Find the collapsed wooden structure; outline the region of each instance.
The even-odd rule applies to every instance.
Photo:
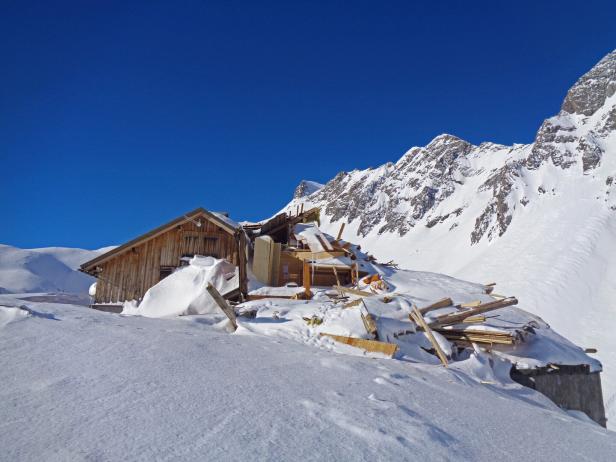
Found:
[[[247,236],[241,226],[228,218],[225,214],[207,211],[203,208],[197,208],[170,221],[81,265],[80,270],[97,278],[97,283],[93,307],[102,307],[130,300],[140,300],[148,289],[170,274],[175,269],[186,264],[188,259],[196,255],[210,256],[227,260],[239,268],[239,284],[237,290],[230,294],[224,294],[228,297],[238,297],[247,293]]]
[[[244,228],[249,231],[254,244],[254,251],[252,259],[252,271],[257,280],[269,286],[295,285],[305,287],[307,294],[311,286],[325,286],[355,284],[358,278],[368,274],[360,268],[350,243],[340,241],[344,224],[335,240],[331,240],[314,224],[319,222],[319,208],[313,208],[305,211],[299,209],[296,215],[282,213],[260,225],[249,225]]]

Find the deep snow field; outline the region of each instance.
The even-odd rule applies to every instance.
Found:
[[[99,312],[82,306],[22,300],[20,295],[0,295],[0,460],[14,461],[95,460],[520,460],[574,460],[611,461],[616,453],[616,435],[576,413],[562,411],[544,396],[510,381],[498,365],[480,354],[452,364],[446,369],[439,365],[362,355],[360,351],[315,335],[318,329],[297,323],[292,305],[307,306],[316,302],[285,302],[289,309],[274,319],[270,315],[272,300],[249,302],[264,312],[253,319],[240,318],[237,332],[228,333],[223,315],[199,315],[160,319]],[[472,290],[473,285],[435,275],[442,289]]]

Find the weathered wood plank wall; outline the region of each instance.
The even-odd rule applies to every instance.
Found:
[[[202,226],[198,228],[194,222],[186,222],[140,245],[101,264],[102,272],[99,274],[95,299],[95,303],[113,303],[142,298],[146,291],[160,280],[161,267],[173,268],[180,266],[180,257],[187,255],[207,255],[226,259],[235,265],[239,265],[238,241],[237,237],[223,230],[210,221],[202,220]]]

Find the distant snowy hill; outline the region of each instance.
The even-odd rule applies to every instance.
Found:
[[[538,314],[560,332],[584,347],[597,347],[605,369],[603,376],[608,419],[616,420],[616,339],[609,326],[616,326],[616,262],[616,50],[606,56],[569,90],[559,113],[542,123],[532,144],[507,146],[487,142],[476,146],[452,135],[440,135],[424,147],[413,147],[396,162],[369,169],[340,173],[323,187],[307,196],[296,196],[284,210],[294,211],[299,204],[321,207],[322,228],[334,236],[342,223],[347,223],[343,237],[358,242],[382,261],[394,260],[403,267],[445,273],[472,281],[498,283],[496,292],[517,296],[524,307]]]
[[[110,249],[109,247],[96,250],[87,250],[71,248],[54,247],[35,249],[22,249],[0,244],[0,293],[60,292],[81,293],[87,292],[88,287],[95,279],[76,270],[80,264]]]

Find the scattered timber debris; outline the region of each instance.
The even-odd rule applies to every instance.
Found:
[[[306,322],[308,326],[317,326],[322,324],[323,323],[323,319],[318,317],[315,315],[313,315],[313,316],[309,318],[307,317],[302,317],[302,319]]]
[[[327,336],[340,343],[363,349],[369,352],[381,353],[393,358],[398,349],[398,345],[374,340],[370,340],[352,337],[343,336],[326,333],[320,333],[320,336]]]
[[[518,300],[514,297],[511,297],[482,304],[470,309],[454,313],[437,316],[435,320],[429,323],[430,327],[432,328],[455,324],[461,322],[466,318],[509,306],[517,304]]]

